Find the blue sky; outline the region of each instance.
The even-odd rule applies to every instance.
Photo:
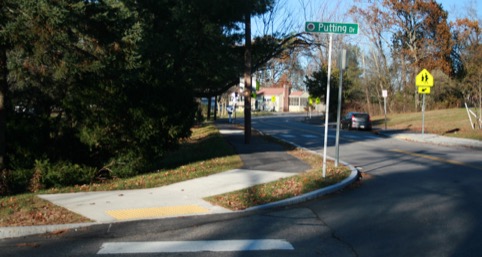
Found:
[[[350,9],[354,3],[354,1],[348,0],[277,0],[280,4],[279,9],[276,14],[275,21],[275,28],[280,26],[282,23],[281,27],[289,27],[289,30],[296,32],[304,31],[304,25],[305,21],[321,21],[320,18],[324,21],[341,22],[351,22],[349,16],[344,14]],[[472,3],[476,5],[479,19],[482,19],[482,0],[437,0],[449,14],[449,20],[467,16],[467,7]],[[253,22],[253,29],[255,35],[263,27],[259,21],[256,21],[259,23]],[[368,0],[362,0],[362,2],[368,3]]]
[[[285,33],[293,32],[294,33],[304,32],[305,21],[343,22],[353,22],[347,12],[353,5],[355,1],[347,0],[276,0],[283,4],[279,6],[280,10],[277,11],[274,18],[275,22],[272,29],[264,32],[269,34],[275,31],[281,31]],[[478,19],[482,21],[482,0],[437,0],[449,14],[449,21],[453,21],[457,18],[467,17],[467,7],[471,4],[476,4],[477,14]],[[358,45],[362,48],[371,44],[359,33],[359,35],[344,36],[345,40]],[[266,28],[259,19],[254,19],[252,26],[254,36],[264,34],[261,30]],[[370,0],[361,0],[368,4]],[[360,23],[360,27],[364,26]],[[307,66],[307,63],[302,64]]]
[[[454,19],[454,18],[466,16],[466,12],[465,10],[470,3],[475,3],[477,7],[478,16],[481,17],[482,15],[482,0],[439,0],[436,2],[442,3],[443,8],[447,11],[449,12],[449,19]]]

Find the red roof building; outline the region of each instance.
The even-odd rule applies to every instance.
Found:
[[[282,88],[263,88],[258,91],[256,95],[257,106],[259,110],[279,112],[301,112],[305,111],[305,107],[307,107],[308,103],[309,94],[307,92],[299,91],[292,91],[290,86],[285,86]]]

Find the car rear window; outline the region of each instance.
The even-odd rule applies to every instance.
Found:
[[[365,119],[368,119],[369,115],[368,114],[358,113],[353,115],[357,118]]]

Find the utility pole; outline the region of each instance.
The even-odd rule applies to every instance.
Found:
[[[245,42],[244,65],[244,83],[245,87],[244,94],[244,140],[245,144],[250,144],[251,138],[251,91],[252,93],[251,86],[251,79],[252,81],[251,72],[251,28],[250,15],[249,13],[245,15]]]

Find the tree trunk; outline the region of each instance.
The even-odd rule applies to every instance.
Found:
[[[8,73],[7,68],[7,64],[6,47],[0,44],[0,171],[7,167],[5,162],[6,150],[6,103],[5,105],[7,91],[8,87],[7,75]]]
[[[208,102],[207,109],[207,119],[208,121],[211,120],[211,108],[212,100],[211,98],[213,97],[209,96],[208,99],[207,104]]]
[[[245,144],[249,144],[251,137],[251,31],[250,14],[245,15],[245,42],[244,65],[244,82],[245,86],[244,97],[244,132],[245,136],[244,138]]]
[[[218,102],[218,97],[216,94],[214,101],[215,99],[214,104],[215,102],[214,106],[214,110],[213,119],[215,122],[217,119]]]

